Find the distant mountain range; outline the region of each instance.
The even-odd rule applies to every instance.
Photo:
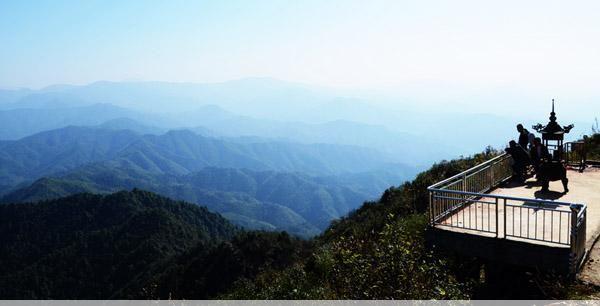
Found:
[[[162,115],[140,112],[108,104],[95,104],[87,106],[47,108],[39,109],[23,108],[0,111],[0,140],[15,140],[41,132],[73,125],[82,126],[99,127],[109,129],[128,129],[141,134],[161,134],[170,129],[190,129],[201,135],[232,138],[237,137],[248,137],[269,138],[275,140],[312,144],[317,143],[324,143],[359,146],[373,148],[394,157],[396,161],[410,161],[420,164],[437,159],[450,148],[407,133],[395,132],[383,126],[340,120],[317,124],[311,124],[300,122],[289,122],[240,116],[226,111],[214,105],[203,106],[193,111],[175,115]]]
[[[80,192],[108,193],[137,187],[206,206],[239,225],[257,229],[285,230],[301,236],[312,236],[324,229],[332,219],[339,218],[365,201],[377,198],[381,191],[410,179],[432,162],[470,152],[511,134],[514,127],[496,116],[441,112],[432,109],[422,114],[409,107],[398,107],[393,110],[383,108],[377,103],[339,94],[327,89],[263,78],[253,78],[213,84],[150,82],[98,82],[81,86],[57,85],[38,90],[0,90],[0,199],[5,202],[22,202],[57,198]],[[443,137],[431,132],[433,127],[444,130]],[[503,133],[497,127],[503,124],[508,125]]]
[[[70,125],[95,125],[111,119],[122,118],[134,119],[144,125],[166,129],[203,127],[220,136],[238,136],[281,137],[298,142],[330,142],[368,146],[377,145],[380,149],[420,165],[424,169],[427,165],[440,159],[467,154],[487,145],[501,146],[514,136],[514,120],[490,114],[471,114],[469,110],[452,107],[454,101],[449,100],[448,108],[425,108],[413,107],[419,102],[406,99],[385,99],[385,105],[377,98],[358,98],[331,90],[300,84],[265,78],[252,78],[225,82],[200,84],[157,82],[97,82],[80,86],[64,85],[52,86],[39,90],[28,90],[0,91],[0,110],[32,109],[45,110],[68,109],[88,107],[98,104],[110,104],[121,108],[108,118],[86,120],[86,124],[65,121],[63,125],[56,125],[51,128],[58,128]],[[15,139],[48,129],[31,127],[15,129],[22,134],[5,132],[1,139]],[[444,129],[444,137],[439,137],[434,129]],[[26,113],[17,115],[25,119],[29,117]]]
[[[55,85],[39,90],[0,90],[0,293],[0,299],[212,299],[373,299],[438,299],[478,297],[466,283],[478,283],[481,275],[465,276],[463,264],[429,248],[424,235],[427,223],[428,186],[493,157],[494,151],[449,161],[438,161],[480,150],[488,144],[500,146],[516,135],[513,121],[493,115],[469,113],[448,100],[448,108],[410,107],[411,101],[387,101],[389,109],[374,101],[341,95],[325,89],[268,79],[258,78],[211,84],[148,82],[98,82],[83,86]],[[438,162],[428,171],[415,175],[433,162]]]
[[[61,128],[72,125],[81,126],[95,126],[102,125],[102,127],[114,129],[121,127],[144,133],[155,133],[167,130],[158,128],[155,126],[169,126],[168,122],[160,116],[145,114],[109,104],[92,104],[94,105],[67,107],[35,108],[19,108],[0,111],[0,140],[14,140],[29,136],[44,131]]]
[[[385,156],[375,151],[358,147],[323,144],[300,144],[278,141],[237,141],[202,136],[186,130],[171,131],[162,135],[142,135],[129,130],[118,130],[84,127],[69,127],[41,133],[15,141],[0,141],[0,176],[2,180],[3,202],[23,202],[56,198],[80,192],[108,193],[124,189],[143,188],[175,198],[205,205],[235,222],[248,228],[281,229],[303,236],[312,236],[326,228],[331,220],[340,217],[366,200],[375,198],[381,190],[412,177],[416,171],[413,167],[388,163]]]
[[[138,187],[203,205],[248,228],[284,230],[303,236],[311,236],[326,228],[331,220],[338,218],[367,200],[375,199],[382,190],[410,179],[427,164],[458,151],[447,141],[437,141],[428,136],[417,136],[419,124],[411,134],[384,125],[393,121],[395,126],[410,125],[416,119],[408,113],[398,117],[357,100],[338,96],[327,90],[269,79],[247,79],[216,84],[186,84],[151,82],[99,82],[84,86],[53,86],[39,90],[0,91],[0,172],[0,196],[4,202],[20,202],[56,198],[79,192],[95,192],[106,193]],[[242,183],[254,185],[256,189],[244,189]],[[380,116],[381,124],[374,117],[375,112]]]
[[[42,178],[31,185],[8,194],[3,198],[2,202],[30,202],[39,200],[52,199],[83,192],[106,193],[137,187],[153,191],[177,199],[205,205],[211,210],[219,213],[235,223],[250,229],[283,230],[305,237],[315,235],[328,226],[329,222],[340,217],[363,202],[369,195],[345,187],[335,180],[324,181],[297,174],[272,172],[257,172],[246,170],[210,168],[185,176],[165,176],[142,174],[131,169],[115,169],[97,165],[78,169],[61,178]]]
[[[61,85],[50,86],[40,90],[8,90],[0,91],[0,109],[66,107],[84,106],[100,103],[108,103],[132,109],[150,112],[164,112],[171,113],[192,111],[203,105],[210,104],[217,104],[225,109],[234,110],[239,114],[261,118],[279,118],[283,120],[299,119],[298,115],[309,116],[314,119],[330,117],[326,112],[319,112],[319,108],[337,99],[336,96],[324,90],[300,84],[265,78],[249,78],[219,83],[207,83],[203,84],[158,82],[116,82],[100,81],[83,86]]]
[[[15,141],[0,141],[0,166],[6,170],[2,171],[2,181],[13,184],[47,174],[65,171],[86,163],[110,160],[113,165],[127,165],[151,173],[186,174],[210,166],[241,168],[260,170],[295,171],[317,175],[323,175],[362,172],[382,167],[391,162],[390,158],[372,149],[358,147],[327,144],[302,144],[280,141],[237,142],[229,139],[206,137],[187,130],[170,131],[162,135],[141,135],[129,130],[118,130],[73,126],[44,132]]]

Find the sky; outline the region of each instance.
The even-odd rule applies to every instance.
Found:
[[[53,84],[84,84],[100,80],[148,80],[182,82],[215,82],[250,77],[266,77],[331,87],[375,89],[394,93],[413,92],[417,94],[469,96],[506,91],[513,95],[530,94],[545,103],[555,96],[588,100],[596,96],[595,87],[600,77],[600,1],[399,1],[310,1],[134,1],[60,1],[15,1],[0,1],[0,88],[24,87],[39,88]]]

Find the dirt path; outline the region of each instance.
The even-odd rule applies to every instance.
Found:
[[[596,227],[591,227],[593,228],[588,229],[588,241],[586,244],[589,249],[589,257],[587,261],[583,267],[579,275],[579,279],[596,287],[596,288],[600,288],[600,237],[598,237],[600,233],[600,228]],[[600,189],[597,185],[589,192],[599,194]],[[595,169],[591,169],[585,171],[587,172],[600,172],[599,169]],[[595,201],[589,203],[595,206],[591,207],[595,207],[599,204]],[[598,215],[597,209],[593,218]]]
[[[600,287],[600,242],[597,242],[591,250],[589,257],[586,263],[582,269],[579,275],[579,279],[587,283]]]

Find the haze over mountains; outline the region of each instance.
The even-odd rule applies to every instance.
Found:
[[[513,122],[497,116],[481,114],[472,114],[458,110],[440,109],[417,110],[413,105],[415,101],[398,99],[395,109],[386,108],[376,99],[372,101],[317,87],[263,78],[253,78],[221,83],[200,84],[155,82],[98,82],[83,86],[52,86],[39,90],[0,91],[0,117],[6,125],[1,134],[2,139],[16,139],[51,128],[58,128],[70,125],[96,125],[108,120],[120,118],[134,119],[141,124],[162,129],[185,128],[201,128],[210,130],[215,136],[254,136],[283,138],[300,142],[325,142],[376,147],[405,160],[411,158],[411,163],[426,166],[434,161],[479,150],[483,143],[497,146],[504,143],[504,134],[493,133],[499,126],[506,127],[506,136],[511,135]],[[434,127],[445,127],[447,137],[440,137],[430,131]],[[467,130],[472,136],[467,138],[461,135]],[[48,110],[48,119],[41,110]],[[413,154],[405,156],[410,149]]]
[[[125,189],[142,188],[174,198],[206,206],[237,224],[252,229],[283,230],[302,236],[316,235],[328,226],[330,221],[345,215],[366,200],[376,199],[382,190],[410,179],[433,162],[480,150],[487,144],[499,146],[512,136],[513,121],[498,116],[431,110],[424,112],[406,102],[407,107],[388,109],[375,102],[338,93],[333,90],[263,78],[253,78],[221,83],[202,84],[153,82],[98,82],[83,86],[57,85],[38,90],[0,90],[0,198],[4,202],[23,202],[57,198],[81,192],[110,193]],[[433,128],[445,130],[442,135]]]
[[[327,226],[330,221],[343,215],[366,200],[376,197],[380,190],[414,175],[416,169],[405,165],[391,163],[388,158],[376,151],[366,148],[327,144],[300,144],[280,141],[238,142],[221,138],[204,137],[187,130],[173,130],[161,135],[143,135],[127,130],[80,127],[68,127],[40,133],[17,141],[0,141],[0,171],[3,184],[0,189],[4,195],[4,202],[20,202],[56,198],[79,192],[112,192],[124,189],[142,188],[204,205],[247,227],[266,229],[284,229],[303,236],[316,234]]]
[[[553,104],[560,126],[574,124],[564,143],[582,140],[590,161],[600,159],[599,117],[600,43],[600,2],[532,1],[285,1],[0,1],[0,299],[113,300],[319,300],[575,299],[600,297],[598,287],[540,269],[494,263],[445,251],[432,244],[429,187],[498,156],[517,137],[518,122],[533,132],[532,125],[547,124]]]

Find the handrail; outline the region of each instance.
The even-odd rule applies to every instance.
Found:
[[[430,221],[432,225],[439,225],[459,228],[479,232],[495,233],[497,238],[504,239],[514,238],[553,243],[560,245],[570,245],[574,258],[579,258],[585,250],[585,229],[587,206],[583,204],[485,193],[501,184],[512,176],[511,157],[507,154],[502,154],[485,162],[468,169],[432,185],[427,188],[430,194]],[[548,235],[544,235],[548,229],[545,214],[536,214],[531,217],[526,213],[526,219],[522,219],[523,211],[532,209],[548,213],[550,226]],[[556,206],[552,209],[548,209],[549,205]],[[539,207],[534,207],[526,204],[533,204]],[[570,220],[570,224],[565,224],[566,220]]]
[[[460,178],[468,173],[474,172],[492,164],[496,161],[498,161],[509,157],[509,155],[505,153],[502,154],[487,161],[478,165],[477,165],[451,177],[441,181],[428,187],[428,189],[432,188],[436,188],[440,185],[442,185],[450,181]]]
[[[563,152],[564,160],[567,165],[574,166],[578,166],[581,173],[586,167],[587,161],[587,153],[585,141],[574,141],[572,142],[568,142],[563,144]]]
[[[434,191],[446,193],[459,194],[475,196],[482,197],[486,197],[502,199],[517,201],[530,202],[535,202],[541,204],[549,204],[569,206],[576,205],[581,205],[585,207],[587,206],[584,204],[573,203],[548,200],[516,197],[507,196],[490,194],[486,194],[471,192],[450,190],[444,189],[430,188],[429,191]]]
[[[513,172],[511,168],[512,157],[507,154],[502,154],[491,159],[434,184],[428,187],[429,195],[429,216],[431,225],[461,229],[470,232],[495,234],[497,239],[520,239],[532,243],[536,241],[570,247],[570,264],[572,272],[576,270],[585,253],[587,206],[583,204],[491,194],[487,193],[509,179]]]

